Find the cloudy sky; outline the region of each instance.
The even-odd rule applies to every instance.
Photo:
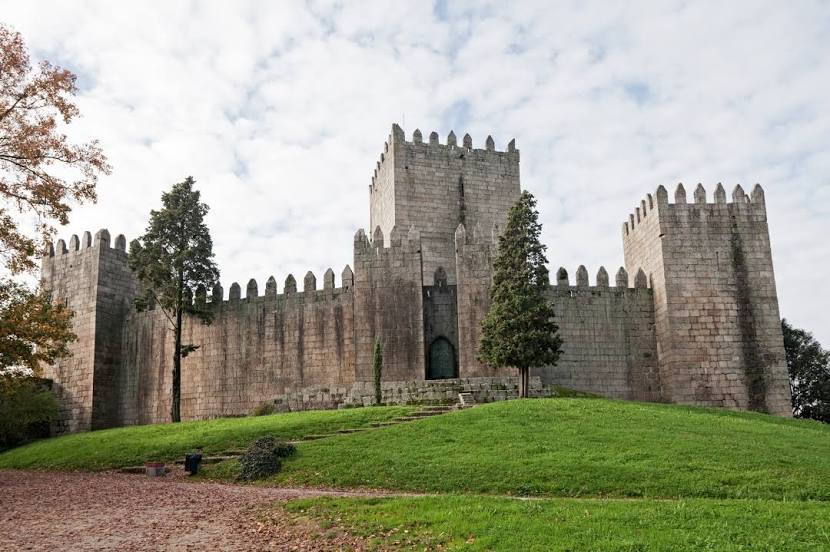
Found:
[[[33,1],[0,0],[0,20],[22,32],[35,58],[52,60],[79,75],[81,118],[71,131],[74,136],[100,139],[115,171],[100,182],[98,205],[78,207],[62,237],[103,227],[132,239],[142,231],[163,190],[188,175],[194,176],[211,210],[209,218],[224,287],[256,277],[261,287],[271,273],[281,283],[290,271],[300,277],[311,268],[319,277],[329,265],[338,273],[351,260],[353,231],[368,224],[368,183],[393,121],[412,131],[471,134],[476,148],[492,133],[499,150],[514,136],[522,153],[522,185],[537,195],[552,267],[586,265],[593,276],[602,263],[610,271],[622,264],[621,223],[644,194],[663,184],[671,190],[682,180],[690,191],[700,181],[711,194],[717,183],[765,186],[781,313],[830,345],[830,21],[830,3],[809,1],[497,2],[426,1],[338,2]]]

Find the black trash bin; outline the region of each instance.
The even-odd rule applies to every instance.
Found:
[[[185,462],[184,466],[187,473],[188,471],[190,475],[196,475],[198,472],[199,466],[202,460],[202,453],[189,453],[185,455]]]

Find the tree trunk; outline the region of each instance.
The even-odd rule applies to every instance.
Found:
[[[180,269],[179,274],[179,286],[176,305],[175,341],[174,346],[172,394],[171,417],[172,422],[181,422],[180,404],[181,394],[181,356],[182,312],[183,288],[183,273]]]
[[[520,373],[519,398],[528,398],[529,378],[529,367],[520,367]]]

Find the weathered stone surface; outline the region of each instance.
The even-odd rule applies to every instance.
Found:
[[[389,236],[394,226],[407,230],[412,227],[420,231],[423,250],[423,280],[425,285],[432,285],[434,274],[440,265],[447,273],[449,285],[456,285],[454,235],[458,223],[464,223],[469,230],[477,226],[488,231],[496,223],[503,228],[508,209],[520,196],[519,151],[500,152],[489,146],[485,149],[473,149],[467,135],[463,144],[469,151],[448,145],[439,145],[437,132],[428,144],[403,141],[403,134],[393,132],[388,153],[380,167],[375,184],[370,191],[370,229],[380,227],[384,236]]]
[[[629,273],[642,269],[652,281],[662,399],[675,402],[767,411],[782,415],[791,415],[788,380],[773,271],[765,207],[763,201],[750,202],[740,186],[735,187],[732,203],[726,203],[723,187],[719,183],[714,194],[715,203],[705,203],[705,191],[698,189],[695,204],[687,204],[680,193],[675,204],[668,204],[664,188],[658,189],[658,204],[624,239],[625,260]]]

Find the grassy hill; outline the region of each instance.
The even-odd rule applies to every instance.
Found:
[[[745,412],[604,400],[568,399],[545,399],[494,403],[376,431],[333,437],[301,445],[296,456],[271,483],[400,489],[410,491],[483,493],[534,496],[684,497],[830,500],[830,425]],[[219,469],[226,475],[234,470],[232,463]]]
[[[340,410],[297,412],[255,417],[226,418],[201,421],[127,427],[73,434],[35,442],[0,454],[0,469],[60,469],[101,470],[142,464],[146,460],[168,461],[182,457],[187,452],[200,446],[206,454],[243,449],[257,438],[266,435],[274,435],[286,440],[296,439],[311,434],[325,434],[348,428],[368,427],[372,422],[388,420],[412,412],[415,407],[372,407]]]
[[[722,410],[592,399],[544,399],[502,402],[366,432],[340,435],[299,444],[297,456],[285,462],[282,473],[258,484],[380,488],[440,494],[431,496],[370,499],[320,499],[297,501],[283,506],[299,517],[310,517],[325,527],[337,526],[368,537],[379,546],[419,549],[524,550],[830,550],[830,425]],[[269,433],[288,438],[357,426],[400,415],[406,408],[372,408],[329,412],[312,412],[100,431],[48,440],[0,454],[0,468],[47,467],[97,469],[137,463],[152,458],[172,458],[199,443],[209,452],[240,448],[258,436]],[[239,465],[233,460],[205,468],[204,477],[233,481]]]

